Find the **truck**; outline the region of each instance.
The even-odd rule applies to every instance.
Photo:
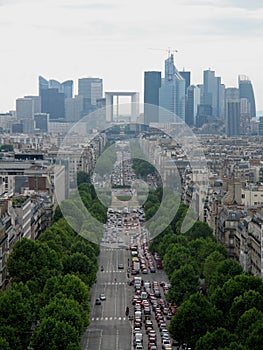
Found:
[[[139,272],[140,268],[140,262],[138,261],[133,261],[133,270],[136,270],[134,271]]]

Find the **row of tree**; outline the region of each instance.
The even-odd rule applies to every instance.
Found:
[[[151,251],[159,253],[163,260],[164,268],[169,278],[171,285],[168,295],[168,301],[179,308],[171,321],[169,330],[172,337],[181,343],[186,342],[195,350],[231,349],[235,350],[262,349],[263,339],[263,286],[262,279],[244,273],[239,263],[228,258],[226,249],[215,241],[210,227],[205,223],[198,221],[185,233],[181,235],[181,226],[189,208],[181,203],[174,219],[164,232],[154,239],[150,245]],[[150,199],[158,208],[160,201],[160,190],[156,194],[151,192]],[[146,202],[146,218],[152,215],[152,207]]]
[[[80,338],[89,323],[89,306],[90,294],[89,289],[96,280],[96,273],[98,268],[97,259],[99,252],[99,246],[83,238],[74,231],[62,215],[59,207],[55,214],[53,224],[43,233],[38,241],[34,241],[23,238],[15,244],[8,260],[8,269],[12,282],[10,287],[7,291],[0,293],[0,348],[4,350],[17,349],[60,350],[80,350]],[[94,215],[103,219],[105,210],[99,206],[96,212],[96,198],[94,188],[89,184],[81,183],[80,188],[81,196],[86,205],[93,210]]]

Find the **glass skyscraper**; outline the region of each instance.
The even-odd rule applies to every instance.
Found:
[[[225,111],[224,98],[224,92],[225,88],[224,84],[221,84],[221,77],[216,77],[215,75],[215,71],[213,71],[209,69],[210,70],[205,70],[203,73],[203,88],[204,86],[203,95],[203,103],[212,107],[212,116],[215,118],[219,118],[223,119]]]
[[[144,72],[144,123],[148,125],[152,122],[158,122],[159,120],[158,105],[159,107],[159,89],[161,86],[161,72],[155,71],[147,71],[149,72]]]
[[[253,117],[251,118],[256,117],[256,110],[254,93],[252,84],[250,80],[247,76],[243,75],[239,75],[238,79],[239,89],[239,95],[240,99],[245,98],[249,101],[250,105],[250,116]]]
[[[64,82],[60,83],[59,81],[52,79],[48,80],[41,76],[39,76],[39,95],[40,97],[43,91],[43,90],[50,89],[58,89],[59,94],[60,93],[64,93],[66,99],[67,98],[72,98],[73,94],[73,82],[72,80],[68,80]]]
[[[160,89],[159,102],[160,107],[162,107],[173,114],[179,117],[183,120],[185,120],[185,90],[186,82],[174,65],[174,57],[172,53],[165,61],[165,77],[162,85]],[[160,122],[166,122],[171,121],[169,116],[168,120],[162,120],[162,117],[158,118]],[[165,119],[167,118],[167,114],[164,118]]]

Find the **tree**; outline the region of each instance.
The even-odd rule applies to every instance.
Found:
[[[22,281],[24,283],[31,279],[39,281],[39,287],[43,286],[47,278],[53,275],[59,274],[62,270],[62,265],[57,253],[53,250],[49,248],[47,244],[38,241],[34,241],[24,238],[23,238],[15,244],[7,262],[8,268],[10,275],[13,279],[13,281],[18,282]]]
[[[83,183],[88,183],[90,184],[91,182],[90,175],[87,173],[83,171],[78,171],[77,174],[77,186],[78,186]]]
[[[87,285],[92,286],[92,285],[96,280],[96,276],[97,264],[96,264],[85,255],[83,253],[77,252],[78,253],[74,253],[69,256],[65,256],[63,260],[64,272],[66,274],[70,273],[74,273],[78,275]]]
[[[191,256],[191,252],[187,245],[177,243],[175,244],[171,244],[167,246],[167,249],[165,254],[163,258],[163,262],[165,269],[165,270],[169,277],[171,277],[174,271],[179,269],[189,263],[190,263],[194,262]]]
[[[0,349],[5,350],[11,350],[11,348],[10,348],[8,343],[4,338],[0,337]]]
[[[219,252],[218,251],[214,251],[205,259],[203,272],[206,282],[207,283],[209,284],[211,276],[215,273],[214,272],[217,268],[218,264],[224,260],[225,260],[225,256]]]
[[[57,294],[54,300],[51,300],[49,304],[42,308],[40,312],[40,319],[41,321],[50,317],[58,321],[65,322],[75,328],[78,332],[79,336],[83,333],[85,329],[88,325],[88,311],[85,318],[82,317],[83,313],[81,308],[79,304],[76,300],[72,299],[65,298],[64,294]]]
[[[250,276],[244,274],[242,275],[238,275],[228,280],[222,287],[218,287],[215,291],[210,298],[216,307],[221,310],[225,313],[229,313],[228,312],[235,298],[241,295],[245,292],[249,290],[253,290],[259,292],[259,294],[263,295],[263,283],[261,278]]]
[[[194,293],[198,290],[198,277],[192,265],[188,264],[184,265],[179,270],[175,270],[171,277],[171,287],[169,291],[168,297],[169,301],[174,303],[179,304],[186,300]]]
[[[28,342],[30,335],[30,328],[34,320],[34,313],[32,307],[32,302],[28,288],[21,285],[16,288],[11,287],[7,292],[0,293],[0,307],[1,327],[0,336],[4,337],[8,341],[10,346],[15,349],[22,349]]]
[[[74,275],[68,274],[64,276],[56,276],[52,277],[47,280],[43,291],[43,295],[44,303],[47,304],[55,297],[55,295],[61,292],[63,294],[68,298],[72,298],[80,304],[84,310],[89,310],[89,305],[90,295],[88,286],[78,277]]]
[[[61,211],[61,209],[59,205],[58,204],[55,210],[55,212],[52,219],[52,223],[55,223],[56,222],[63,217],[63,215]]]
[[[171,336],[176,339],[181,343],[185,342],[191,346],[191,347],[195,347],[197,340],[201,337],[206,334],[207,331],[212,331],[216,329],[220,324],[222,315],[204,296],[199,293],[194,293],[196,294],[191,295],[189,299],[182,303],[178,309],[174,317],[172,318],[169,329]]]
[[[0,146],[0,151],[7,152],[13,152],[14,150],[13,145],[9,144],[4,144]]]
[[[262,343],[263,345],[263,324],[262,320],[258,320],[257,322],[253,323],[253,327],[250,327],[250,332],[248,337],[245,343],[249,350],[250,349],[261,349],[263,348]]]
[[[3,350],[15,349],[18,350],[23,350],[23,345],[19,337],[19,333],[17,333],[17,329],[9,325],[3,325],[1,321],[0,334],[0,349]],[[29,334],[29,330],[28,329],[26,334],[30,335]],[[26,342],[23,343],[26,344]]]
[[[192,240],[199,238],[207,238],[212,237],[212,230],[211,228],[207,223],[203,222],[197,220],[191,228],[186,234],[189,239]]]
[[[258,321],[262,323],[263,323],[263,312],[262,312],[258,310],[254,307],[244,312],[243,314],[238,321],[236,327],[235,332],[239,338],[241,342],[245,342],[249,336],[249,335],[251,331],[254,327],[254,323]]]
[[[250,309],[255,308],[259,311],[263,312],[263,294],[262,296],[259,292],[252,290],[250,290],[235,298],[230,308],[228,317],[229,319],[229,329],[234,329],[238,321],[243,314]]]
[[[229,332],[229,331],[223,328],[220,327],[218,328],[212,332],[208,332],[197,341],[195,348],[195,350],[202,350],[207,349],[207,350],[227,348],[228,349],[230,344],[238,339],[237,338],[237,337]]]
[[[221,250],[221,246],[215,242],[214,238],[208,237],[210,238],[198,238],[189,242],[189,247],[191,250],[191,256],[193,256],[195,260],[199,267],[199,269],[200,275],[203,271],[203,268],[205,260],[212,252]]]
[[[227,281],[235,276],[243,274],[243,270],[241,266],[238,262],[229,259],[225,259],[218,263],[213,274],[210,277],[209,282],[209,286],[208,291],[210,295],[212,295],[216,288],[223,286],[226,281],[227,283]]]
[[[51,317],[42,320],[39,326],[34,332],[31,339],[30,346],[38,350],[67,350],[72,349],[73,344],[76,350],[81,350],[79,343],[79,336],[77,330],[73,327],[67,323],[62,321],[58,321]]]

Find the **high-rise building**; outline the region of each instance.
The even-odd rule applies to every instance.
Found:
[[[184,71],[179,71],[180,75],[184,78],[186,83],[185,84],[185,91],[187,95],[187,89],[191,84],[191,73],[192,72],[188,71],[182,70]]]
[[[144,123],[148,125],[152,122],[158,122],[159,120],[159,112],[158,114],[159,106],[159,90],[161,86],[161,72],[155,71],[147,71],[149,72],[144,72]]]
[[[34,115],[35,126],[35,130],[39,130],[41,132],[48,132],[49,116],[47,113],[39,113]]]
[[[61,83],[61,90],[58,92],[63,92],[65,96],[65,98],[72,98],[73,94],[73,82],[72,80],[68,80]]]
[[[73,98],[66,98],[65,101],[65,117],[66,121],[72,122],[76,122],[80,120],[83,115],[84,107],[84,97],[80,95],[81,96],[76,96]]]
[[[259,119],[259,135],[262,136],[263,136],[263,116],[260,116]]]
[[[250,104],[250,117],[256,117],[256,109],[254,93],[252,84],[250,80],[247,76],[243,75],[239,75],[238,79],[239,91],[239,95],[240,99],[243,98],[249,99],[248,100]]]
[[[42,91],[47,89],[49,88],[49,84],[48,79],[47,81],[44,77],[40,76],[39,77],[39,96],[41,96]]]
[[[96,100],[102,98],[103,92],[103,80],[100,78],[81,78],[79,79],[78,80],[78,95],[84,96],[85,100],[86,98],[88,103],[94,106],[96,106]]]
[[[213,71],[209,69],[203,72],[203,84],[204,88],[203,93],[203,103],[212,107],[212,114],[214,118],[218,118],[223,119],[224,117],[225,106],[224,101],[224,84],[221,84],[221,78],[215,76],[215,71]]]
[[[198,105],[200,105],[200,88],[194,85],[190,85],[187,90],[187,95],[186,112],[186,116],[185,120],[187,125],[192,126],[196,125],[196,118],[198,109]]]
[[[41,96],[42,91],[48,89],[58,89],[59,94],[60,93],[64,93],[66,99],[67,98],[72,98],[73,94],[73,82],[72,80],[68,80],[61,83],[59,81],[52,79],[48,80],[44,78],[41,76],[39,76],[39,96]]]
[[[201,127],[205,124],[212,122],[213,119],[212,114],[212,106],[210,105],[204,104],[197,105],[196,127]]]
[[[239,96],[239,89],[234,87],[230,87],[225,89],[225,121],[227,117],[227,102],[232,101],[240,101]]]
[[[234,136],[239,136],[240,134],[240,101],[230,100],[228,100],[226,104],[226,110],[227,114],[226,119],[227,123],[226,124],[226,130],[227,136],[231,137]]]
[[[54,88],[49,88],[41,91],[41,112],[44,113],[48,113],[50,117],[50,120],[59,119],[64,119],[65,117],[65,107],[64,103],[65,97],[64,93],[62,93],[58,92],[58,89]]]
[[[38,96],[25,96],[24,98],[20,98],[16,99],[16,115],[18,120],[29,119],[33,119],[35,113],[40,113],[41,111],[41,98]]]
[[[186,83],[184,78],[180,74],[176,68],[174,64],[174,57],[172,53],[165,61],[165,76],[162,82],[162,85],[159,91],[159,105],[168,111],[169,113],[162,114],[160,110],[159,117],[159,122],[166,122],[171,121],[171,115],[168,114],[173,114],[179,117],[183,120],[185,120],[185,87]]]

